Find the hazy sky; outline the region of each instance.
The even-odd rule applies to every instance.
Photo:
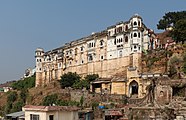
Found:
[[[51,0],[1,0],[0,3],[0,71],[0,83],[7,81],[19,79],[24,73],[25,69],[35,66],[35,61],[34,54],[36,47],[42,47],[46,51],[60,46],[67,42],[89,35],[93,32],[97,32],[105,29],[109,26],[121,21],[126,21],[137,12],[142,18],[146,26],[158,32],[160,32],[156,29],[156,25],[161,17],[167,12],[172,11],[181,11],[186,9],[186,0],[109,0]]]

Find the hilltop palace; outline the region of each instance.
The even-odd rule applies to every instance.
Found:
[[[85,76],[89,74],[99,74],[100,78],[95,81],[91,83],[91,91],[99,93],[119,94],[124,94],[128,96],[137,95],[137,97],[143,97],[146,92],[146,86],[150,84],[147,79],[142,79],[141,74],[141,53],[147,51],[145,50],[154,49],[160,47],[160,43],[153,31],[147,28],[144,24],[142,18],[138,15],[134,15],[128,21],[124,22],[120,22],[107,28],[106,30],[100,32],[94,33],[86,37],[67,43],[63,46],[46,52],[41,48],[37,48],[35,53],[36,63],[36,86],[43,86],[49,83],[54,80],[59,80],[61,76],[65,73],[71,72],[75,72],[81,76]]]

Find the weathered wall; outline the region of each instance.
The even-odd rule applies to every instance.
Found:
[[[156,87],[155,94],[155,98],[159,105],[160,104],[167,104],[171,102],[172,100],[172,90],[171,86],[167,85],[157,85]]]

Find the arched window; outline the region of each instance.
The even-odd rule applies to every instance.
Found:
[[[134,49],[138,48],[136,47],[138,46],[134,45]]]
[[[125,37],[125,41],[127,44],[128,40],[128,36]]]
[[[138,26],[140,26],[140,21],[138,21]]]
[[[123,42],[123,39],[121,37],[121,42]]]
[[[78,52],[78,48],[75,48],[75,54],[76,56]]]
[[[134,37],[137,37],[137,33],[134,33]]]
[[[138,32],[138,38],[140,38],[140,32]]]
[[[128,25],[125,26],[125,31],[129,30],[128,29]]]
[[[108,33],[108,36],[112,35],[111,34],[110,30]]]
[[[102,40],[100,40],[100,46],[103,46],[104,45],[104,41]]]
[[[131,33],[131,38],[133,38],[132,34]]]
[[[135,27],[137,24],[136,20],[133,24],[134,24]]]
[[[80,49],[81,49],[82,52],[84,49],[84,47],[82,45]]]
[[[114,41],[114,45],[116,45],[116,38]]]
[[[122,51],[119,51],[119,57],[122,57]]]
[[[93,60],[93,56],[92,55],[88,55],[88,61],[92,61]]]

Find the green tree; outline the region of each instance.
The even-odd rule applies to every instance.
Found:
[[[7,97],[7,101],[11,103],[13,103],[15,100],[16,102],[16,100],[18,96],[16,92],[14,90],[13,92],[9,92],[8,96]]]
[[[20,96],[21,99],[25,104],[26,100],[26,99],[28,95],[28,90],[27,89],[23,89],[22,91],[21,89]]]
[[[178,20],[174,26],[173,29],[173,31],[171,31],[171,35],[173,39],[177,42],[182,42],[183,44],[185,40],[186,42],[186,19],[180,19],[182,20]]]
[[[180,60],[182,59],[176,56],[172,56],[170,59],[168,65],[169,63],[169,76],[171,77],[175,76],[178,72],[177,69],[179,65],[179,63],[183,62]]]
[[[5,107],[5,113],[10,113],[12,108],[12,102],[8,102]]]
[[[62,88],[68,87],[72,87],[72,86],[76,81],[76,83],[79,82],[81,77],[76,73],[69,72],[67,73],[62,76],[61,77],[60,83]]]
[[[82,79],[84,80],[81,80],[77,82],[74,83],[72,87],[76,89],[80,89],[84,88],[89,89],[90,83],[89,81]]]
[[[23,106],[25,105],[23,101],[19,101],[14,104],[12,109],[11,112],[16,112],[21,111]]]
[[[56,104],[58,100],[58,95],[57,94],[54,94],[46,96],[43,100],[42,105],[47,106],[54,104]]]
[[[90,74],[92,75],[87,75],[85,78],[85,80],[88,80],[90,82],[95,80],[100,77],[99,76],[98,74]]]
[[[169,27],[173,27],[176,23],[178,21],[182,19],[185,19],[186,17],[186,11],[179,11],[177,12],[171,12],[165,13],[165,15],[161,18],[163,19],[160,19],[158,24],[157,25],[158,30],[159,29],[163,29],[164,30]]]
[[[77,81],[73,84],[73,88],[77,89],[81,89],[84,88],[89,89],[90,87],[90,82],[95,80],[100,77],[99,76],[98,74],[91,74],[93,75],[89,75],[85,76],[85,78],[79,81]]]
[[[19,90],[26,89],[30,88],[35,87],[35,77],[36,77],[34,74],[33,76],[23,79],[25,80],[20,80],[15,82],[11,85],[13,89]]]

